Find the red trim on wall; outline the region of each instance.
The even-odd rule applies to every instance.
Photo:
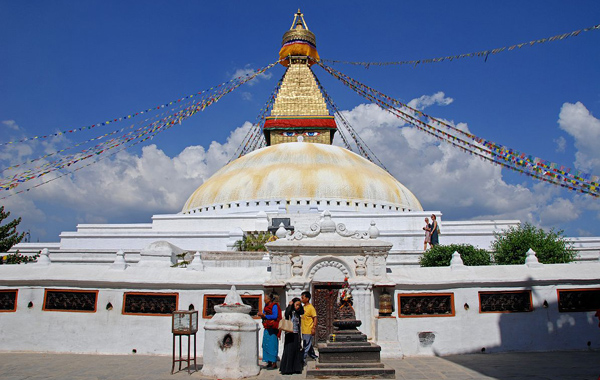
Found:
[[[285,128],[312,128],[333,129],[337,129],[336,123],[334,119],[329,117],[327,118],[308,118],[286,119],[268,119],[266,120],[263,128],[266,130],[270,129]]]

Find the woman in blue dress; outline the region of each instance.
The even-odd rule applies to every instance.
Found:
[[[263,351],[263,361],[267,363],[266,369],[269,370],[277,369],[277,362],[279,343],[280,330],[277,328],[282,317],[281,309],[278,303],[278,294],[272,293],[265,296],[265,305],[262,312],[259,312],[257,315],[262,318],[262,322],[264,327],[262,347]]]

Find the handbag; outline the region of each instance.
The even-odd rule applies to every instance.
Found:
[[[291,320],[283,318],[279,322],[279,327],[278,325],[279,330],[287,332],[293,332],[293,323]]]

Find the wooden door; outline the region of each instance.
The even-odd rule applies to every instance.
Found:
[[[325,342],[333,331],[333,319],[339,319],[339,312],[338,301],[339,291],[342,287],[342,283],[326,283],[324,284],[314,284],[313,291],[312,302],[316,310],[317,318],[316,341],[319,342]]]

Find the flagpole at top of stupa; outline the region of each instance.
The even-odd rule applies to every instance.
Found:
[[[290,30],[284,33],[282,40],[282,46],[278,56],[282,59],[281,64],[288,67],[290,63],[290,58],[292,58],[292,63],[299,59],[306,63],[308,56],[313,60],[307,64],[311,65],[320,59],[317,51],[316,42],[316,38],[313,32],[308,29],[308,26],[299,8],[298,11],[295,15]]]

